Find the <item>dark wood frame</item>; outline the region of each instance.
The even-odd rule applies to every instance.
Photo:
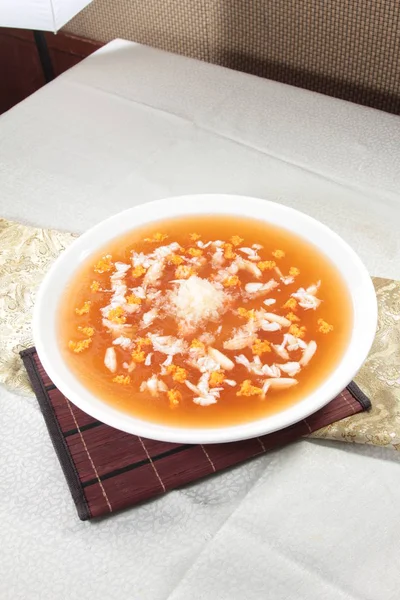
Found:
[[[0,28],[0,114],[4,112],[34,92],[46,83],[46,79],[35,38],[34,32],[27,30]],[[56,77],[85,58],[103,45],[102,43],[84,39],[61,32],[57,34],[43,33],[43,39],[47,45],[51,63],[51,67]]]

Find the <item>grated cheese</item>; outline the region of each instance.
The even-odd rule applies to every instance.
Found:
[[[175,316],[183,328],[191,329],[196,327],[202,322],[209,320],[217,320],[224,309],[226,304],[226,296],[224,291],[215,288],[208,280],[196,276],[192,276],[184,281],[172,292],[170,297],[172,306]]]

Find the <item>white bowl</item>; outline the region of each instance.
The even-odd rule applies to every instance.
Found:
[[[235,441],[263,435],[286,427],[305,418],[325,405],[349,383],[362,365],[371,346],[376,331],[377,315],[377,304],[373,285],[366,269],[356,254],[338,235],[322,224],[310,217],[293,209],[265,200],[239,196],[214,194],[177,197],[140,205],[111,217],[89,230],[73,243],[56,261],[43,281],[37,296],[33,324],[34,339],[39,357],[50,378],[63,394],[82,410],[99,420],[118,429],[141,436],[168,442],[185,443],[214,443]],[[136,418],[117,409],[99,399],[84,387],[71,371],[63,359],[57,337],[57,310],[64,288],[80,264],[114,238],[145,223],[180,216],[198,214],[223,214],[256,218],[290,230],[310,241],[332,260],[341,274],[349,290],[353,305],[353,327],[349,343],[340,362],[335,369],[314,392],[292,406],[265,418],[239,425],[216,428],[191,428],[164,426]]]

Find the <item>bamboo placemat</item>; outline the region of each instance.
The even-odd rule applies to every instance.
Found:
[[[141,438],[112,428],[84,413],[68,400],[56,387],[43,369],[35,348],[20,352],[36,395],[55,449],[62,467],[80,518],[84,520],[109,514],[134,505],[262,454],[274,448],[285,445],[324,426],[348,416],[367,410],[371,405],[369,400],[353,382],[324,408],[298,423],[283,430],[257,438],[234,443],[204,445],[174,444]]]

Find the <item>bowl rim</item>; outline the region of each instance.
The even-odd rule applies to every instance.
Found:
[[[290,207],[268,200],[247,196],[218,194],[194,194],[170,197],[138,205],[113,215],[92,227],[75,240],[55,261],[41,283],[36,299],[33,318],[33,338],[39,358],[47,374],[63,395],[79,408],[96,419],[118,429],[138,436],[167,442],[196,444],[223,443],[258,437],[282,429],[306,418],[327,404],[348,385],[363,363],[370,349],[375,335],[377,322],[377,301],[372,281],[362,261],[348,243],[327,226],[310,216]],[[285,215],[309,227],[335,246],[336,250],[342,252],[349,261],[346,269],[352,267],[357,278],[358,296],[363,295],[362,305],[354,306],[354,290],[346,279],[353,304],[354,320],[352,333],[343,355],[336,367],[315,390],[299,401],[283,410],[263,418],[241,424],[222,427],[187,427],[171,426],[144,420],[117,409],[97,397],[84,387],[66,365],[65,361],[60,361],[61,353],[56,340],[55,326],[49,328],[49,301],[53,306],[53,316],[50,308],[50,318],[56,319],[55,308],[63,292],[55,289],[54,283],[66,271],[71,272],[64,278],[66,283],[79,265],[72,266],[71,261],[76,260],[81,263],[107,243],[118,236],[143,224],[159,221],[164,218],[210,214],[228,214],[232,216],[257,218],[291,230],[304,239],[308,239],[300,231],[282,225],[279,219]],[[356,308],[368,318],[355,334]],[[102,233],[106,238],[89,249],[88,244]],[[343,270],[324,249],[317,248],[334,262],[343,277]],[[357,347],[357,354],[354,354],[353,346]],[[111,234],[115,225],[118,230]],[[307,240],[317,246],[314,240]],[[137,224],[138,217],[143,220]]]

